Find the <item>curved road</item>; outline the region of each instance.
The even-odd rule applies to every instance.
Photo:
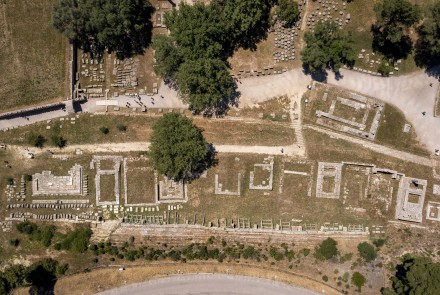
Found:
[[[121,288],[109,290],[98,294],[101,295],[126,295],[124,294],[137,295],[145,294],[154,295],[208,295],[265,295],[269,294],[284,295],[315,295],[320,294],[313,291],[273,281],[243,276],[215,274],[199,274],[195,275],[181,275],[151,280],[146,282],[125,286]]]

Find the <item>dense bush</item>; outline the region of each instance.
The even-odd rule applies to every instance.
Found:
[[[374,247],[370,244],[366,242],[362,242],[364,243],[360,243],[357,248],[359,252],[359,255],[367,262],[369,262],[377,258],[377,253]]]
[[[27,221],[20,223],[16,225],[17,230],[21,233],[27,234],[30,238],[32,240],[38,241],[42,243],[43,245],[47,247],[51,245],[52,239],[55,233],[56,227],[51,225],[39,227],[34,223]]]
[[[60,245],[55,247],[57,248],[74,252],[81,253],[85,252],[87,249],[89,244],[89,240],[92,234],[92,232],[90,228],[82,227],[69,232],[59,244]]]
[[[328,238],[322,242],[315,250],[315,257],[320,260],[327,260],[332,258],[338,255],[337,243],[334,239],[330,238]]]
[[[363,285],[365,284],[366,280],[364,276],[360,273],[358,272],[354,272],[356,273],[353,273],[351,281],[358,289],[359,293],[360,292]]]
[[[30,235],[35,232],[38,228],[38,226],[34,223],[27,221],[19,223],[16,226],[17,230],[21,233],[27,234]]]

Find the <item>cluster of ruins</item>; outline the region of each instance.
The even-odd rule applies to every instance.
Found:
[[[26,191],[22,190],[26,183],[23,176],[21,180],[22,186],[8,185],[5,191],[8,202],[5,206],[9,215],[5,221],[22,220],[29,218],[53,220],[68,220],[76,222],[87,221],[99,222],[108,217],[108,213],[123,214],[125,223],[144,224],[195,224],[195,222],[180,216],[180,211],[188,200],[187,184],[158,175],[148,165],[147,159],[140,157],[129,157],[106,155],[95,156],[91,160],[89,169],[95,171],[95,185],[96,199],[94,203],[84,192],[84,181],[87,177],[82,166],[77,163],[67,172],[67,176],[59,176],[50,171],[35,173],[32,177],[32,201],[26,200]],[[365,205],[371,203],[378,207],[376,217],[393,218],[389,213],[395,207],[395,219],[419,223],[423,222],[423,215],[428,184],[427,180],[408,177],[397,171],[379,168],[372,164],[348,162],[331,163],[327,162],[318,162],[316,167],[314,161],[282,160],[281,165],[279,191],[282,192],[282,186],[298,186],[300,181],[304,183],[306,188],[303,193],[312,198],[312,186],[316,185],[314,195],[318,198],[332,199],[342,203],[347,210],[353,210],[359,213],[366,213]],[[249,217],[241,217],[229,226],[239,229],[278,230],[296,232],[322,231],[361,232],[368,231],[363,225],[346,225],[325,223],[322,225],[270,219],[262,219],[252,225]],[[275,160],[273,156],[268,156],[260,163],[253,164],[249,176],[249,190],[270,191],[274,189]],[[243,192],[243,173],[237,172],[237,182],[233,181],[235,187],[230,185],[231,177],[224,186],[225,174],[214,173],[214,195],[223,195],[240,196]],[[139,182],[150,182],[151,190],[146,194],[153,195],[150,202],[129,203],[128,192],[132,190],[134,195],[139,193],[139,187],[133,187],[128,180],[130,172],[137,177]],[[440,221],[440,202],[428,201],[426,209],[426,220]],[[440,185],[434,184],[433,195],[440,195]],[[103,185],[100,179],[108,175],[112,181]],[[219,222],[217,227],[225,227],[226,221]],[[216,223],[202,222],[206,226],[212,227]],[[240,166],[239,158],[235,158],[234,164]],[[4,222],[3,229],[8,231],[8,225]],[[121,191],[126,196],[121,200]],[[165,210],[161,204],[168,205]]]
[[[306,21],[308,28],[311,29],[320,21],[332,21],[336,23],[340,28],[345,24],[347,24],[351,19],[350,13],[346,13],[347,8],[347,4],[344,0],[343,2],[337,1],[321,0],[317,0],[317,4],[315,5],[315,9],[310,13]]]
[[[366,97],[356,93],[350,93],[349,98],[338,96],[332,100],[328,111],[316,110],[317,123],[343,132],[370,140],[374,140],[378,129],[381,116],[384,108],[384,104],[371,98]],[[322,101],[326,102],[329,98],[329,93],[327,90],[322,97]]]

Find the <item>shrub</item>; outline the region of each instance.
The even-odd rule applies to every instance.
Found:
[[[20,240],[16,238],[15,239],[11,239],[9,242],[11,246],[16,247],[18,247],[20,243]]]
[[[334,239],[330,238],[328,238],[322,242],[315,250],[315,257],[320,260],[328,260],[338,255],[338,251],[336,247],[337,243]]]
[[[366,242],[362,242],[364,243],[360,243],[357,248],[358,248],[359,254],[366,262],[369,262],[377,258],[377,253],[374,247],[370,244]]]
[[[379,248],[383,246],[386,242],[386,239],[379,238],[379,239],[374,240],[373,243],[377,248]]]
[[[366,280],[364,276],[360,273],[359,272],[355,272],[352,277],[351,281],[358,289],[358,291],[361,291],[362,286],[365,284]]]
[[[52,225],[48,226],[45,226],[41,228],[36,230],[32,237],[34,239],[41,242],[43,245],[47,247],[51,245],[52,239],[54,235],[56,229],[55,226],[50,226]]]
[[[53,135],[51,138],[52,144],[57,147],[62,148],[66,146],[67,142],[62,136],[57,135]]]
[[[325,282],[329,281],[328,280],[328,276],[324,275],[323,277],[322,275],[322,280]]]
[[[24,178],[26,181],[32,181],[32,175],[26,174],[25,173]]]
[[[101,133],[105,134],[105,135],[109,133],[109,129],[106,127],[100,127],[99,129]]]
[[[24,233],[30,235],[38,229],[38,226],[34,223],[28,222],[30,221],[27,221],[19,223],[16,226],[17,230],[21,233]]]
[[[117,124],[116,128],[119,130],[117,131],[124,132],[127,130],[127,126],[126,126],[122,124]]]
[[[11,177],[7,177],[6,179],[6,183],[9,185],[13,185],[14,183],[14,179]]]
[[[90,229],[91,228],[81,227],[70,232],[65,236],[64,240],[61,241],[60,245],[60,249],[62,249],[74,252],[81,253],[85,252],[87,249],[92,232]]]
[[[389,75],[393,68],[388,64],[384,61],[382,61],[379,66],[378,69],[378,73],[385,77],[389,76]]]
[[[28,138],[28,144],[35,147],[41,148],[43,147],[46,140],[42,135],[37,135],[33,133],[31,133]]]
[[[300,250],[300,253],[305,257],[307,257],[309,255],[310,251],[310,249],[306,248],[302,248],[304,249]]]
[[[348,253],[344,254],[341,258],[340,256],[340,263],[345,263],[346,261],[350,261],[352,259],[353,253]]]

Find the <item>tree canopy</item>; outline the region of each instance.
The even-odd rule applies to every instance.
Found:
[[[430,66],[437,65],[440,61],[440,0],[437,0],[429,7],[427,15],[423,24],[418,30],[419,38],[416,44],[416,51],[415,58],[418,65],[423,66]]]
[[[389,58],[400,58],[405,57],[412,51],[412,42],[408,34],[408,28],[419,21],[421,18],[421,12],[418,6],[412,4],[407,0],[385,0],[376,4],[374,8],[376,13],[376,23],[372,26],[373,38],[373,48],[382,53]]]
[[[330,238],[328,238],[322,242],[315,250],[315,257],[320,260],[328,260],[338,255],[337,243],[334,239]]]
[[[304,38],[306,46],[302,52],[301,56],[305,70],[314,74],[322,73],[326,68],[329,68],[336,72],[344,65],[353,66],[355,59],[355,54],[352,46],[353,42],[351,36],[341,31],[335,22],[328,21],[318,22],[313,32],[306,32]]]
[[[255,48],[257,43],[267,35],[267,30],[269,26],[270,5],[267,0],[226,0],[224,4],[222,16],[226,25],[226,32],[231,41],[233,47]]]
[[[170,31],[170,36],[158,36],[154,38],[152,46],[155,50],[156,63],[154,67],[156,74],[160,75],[171,84],[177,87],[184,101],[190,104],[195,111],[224,111],[226,106],[233,101],[235,96],[235,84],[228,71],[227,58],[239,47],[254,48],[256,43],[266,35],[269,24],[270,6],[268,0],[225,0],[223,1],[213,1],[207,5],[201,2],[191,5],[183,3],[179,6],[179,10],[174,9],[165,15],[165,23]]]
[[[230,98],[233,94],[234,81],[233,81],[225,64],[219,59],[201,58],[197,60],[189,60],[181,65],[177,78],[179,82],[179,92],[184,101],[190,104],[190,108],[197,110],[208,108],[213,109],[223,109],[219,104],[221,103],[223,98]]]
[[[279,3],[276,11],[282,21],[284,21],[290,24],[296,21],[298,18],[300,14],[299,8],[297,2],[293,0],[279,0]]]
[[[184,116],[177,113],[165,114],[153,127],[153,133],[151,138],[150,155],[155,170],[168,177],[177,180],[186,180],[191,179],[193,174],[198,172],[205,167],[209,154],[209,147],[200,129],[192,124],[192,120]]]
[[[391,277],[392,287],[383,289],[381,293],[385,295],[406,294],[436,294],[440,288],[440,263],[433,263],[428,257],[418,257],[414,258],[409,255],[405,255],[403,258],[402,263],[396,266],[397,271],[395,275]]]
[[[101,56],[105,50],[116,53],[120,59],[136,54],[143,53],[145,49],[151,41],[152,29],[151,16],[154,10],[149,1],[145,0],[114,0],[110,1],[102,0],[61,0],[54,6],[53,19],[53,26],[72,41],[76,41],[84,50],[93,53],[94,55]]]

